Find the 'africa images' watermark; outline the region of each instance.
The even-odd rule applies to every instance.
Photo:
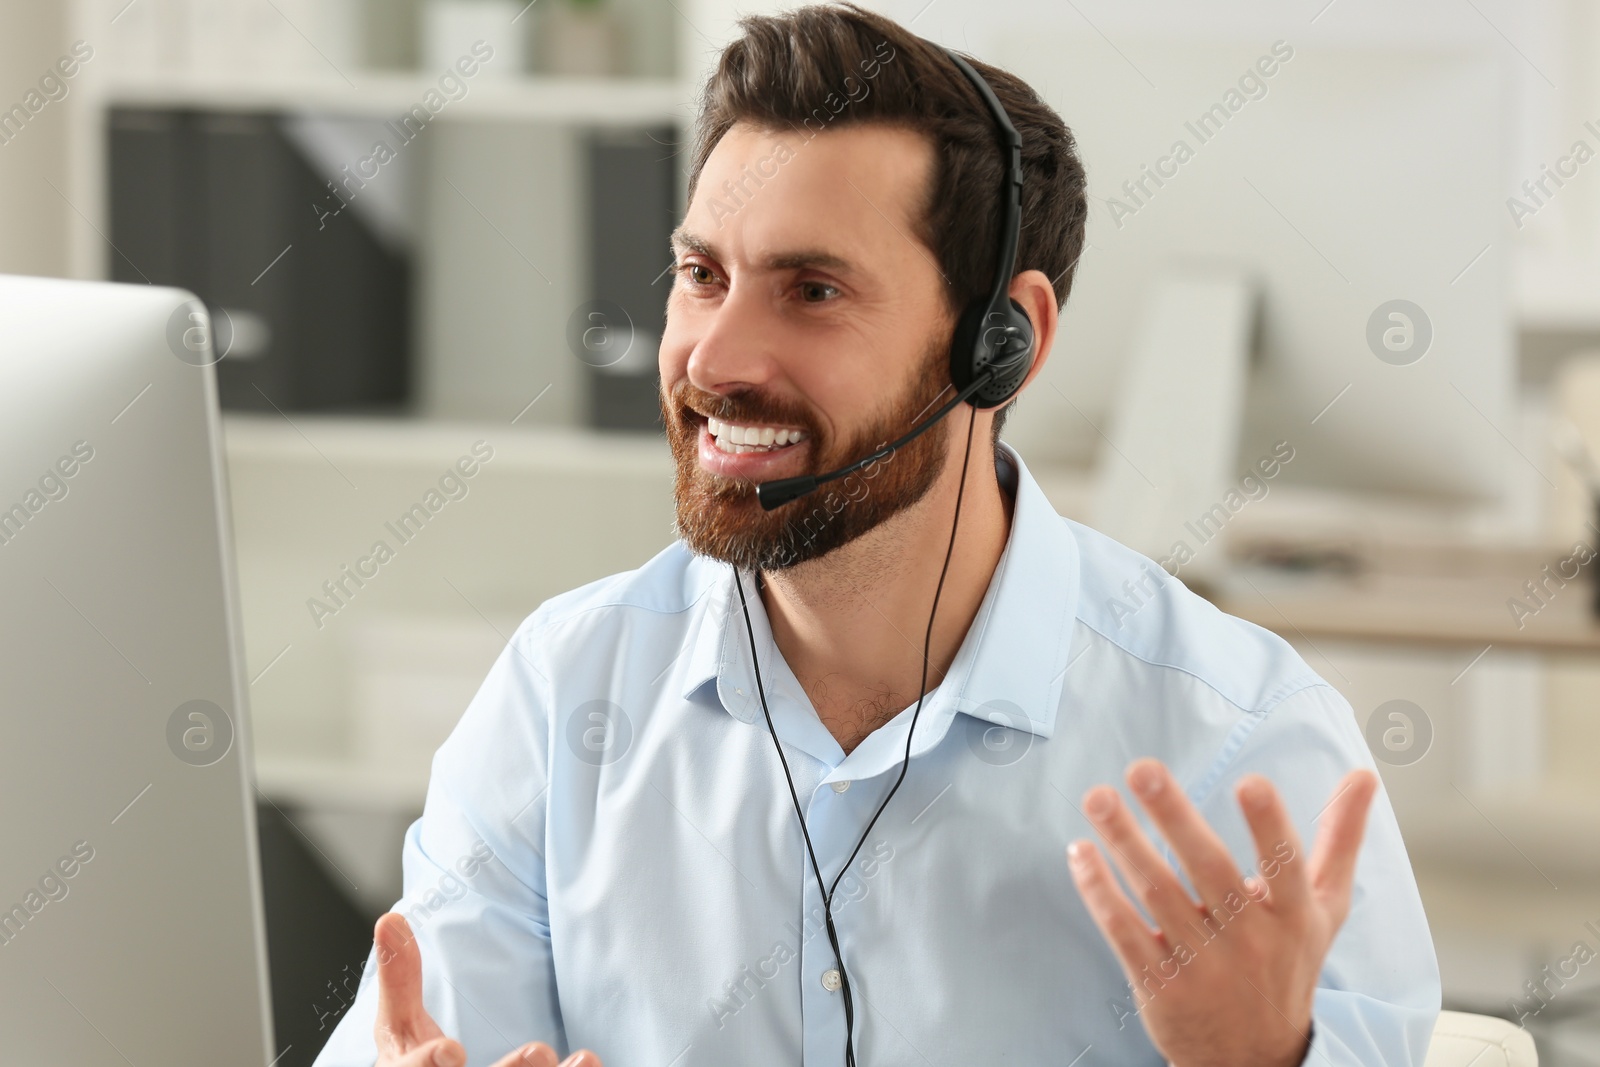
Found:
[[[169,749],[180,760],[192,766],[201,767],[209,766],[221,760],[231,749],[234,733],[231,717],[216,703],[202,699],[194,699],[179,705],[169,717],[164,731]]]
[[[1591,563],[1597,556],[1595,548],[1585,541],[1576,541],[1569,554],[1553,564],[1546,563],[1538,575],[1525,581],[1523,587],[1524,597],[1514,596],[1507,598],[1507,608],[1520,631],[1525,627],[1528,620],[1541,612],[1568,583],[1579,576],[1583,567]]]
[[[474,840],[469,851],[448,868],[425,890],[407,894],[408,900],[393,909],[405,917],[413,935],[426,922],[449,905],[465,897],[479,873],[490,863],[499,859],[482,838]],[[366,963],[364,959],[355,964],[346,964],[336,985],[332,978],[326,982],[327,994],[311,1006],[317,1016],[319,1032],[338,1021],[355,999],[365,972]],[[376,952],[380,965],[386,964],[390,957],[387,948],[377,947]]]
[[[24,527],[50,503],[64,499],[70,493],[70,481],[95,455],[93,445],[81,439],[72,444],[70,454],[63,454],[37,478],[36,486],[30,486],[17,502],[0,510],[0,545],[7,545],[21,533]]]
[[[1287,841],[1279,841],[1270,855],[1261,859],[1258,866],[1260,876],[1249,889],[1230,890],[1216,906],[1197,912],[1203,916],[1198,925],[1191,919],[1189,929],[1198,936],[1193,945],[1183,940],[1174,940],[1172,952],[1153,966],[1146,965],[1137,984],[1130,982],[1128,996],[1122,1000],[1110,1000],[1107,1005],[1117,1020],[1119,1030],[1124,1028],[1128,1019],[1139,1015],[1171,981],[1176,980],[1182,969],[1198,957],[1198,952],[1221,937],[1229,924],[1240,916],[1251,902],[1259,902],[1266,897],[1267,882],[1277,877],[1284,867],[1297,859],[1296,849]]]
[[[95,855],[94,847],[85,840],[79,840],[72,845],[70,854],[61,856],[37,881],[37,888],[29,887],[21,901],[0,912],[0,949],[10,945],[30,923],[36,922],[39,915],[49,904],[63,901],[70,892],[70,882]]]
[[[1406,766],[1421,760],[1430,750],[1434,735],[1432,720],[1418,704],[1404,699],[1392,699],[1378,706],[1369,717],[1364,732],[1369,747],[1377,760],[1391,766]]]
[[[1578,177],[1581,168],[1597,155],[1596,150],[1585,138],[1575,139],[1567,153],[1557,158],[1553,167],[1541,162],[1539,176],[1522,181],[1520,190],[1524,195],[1507,197],[1506,206],[1514,225],[1520,230],[1528,219],[1538,214],[1568,182]],[[1583,129],[1600,143],[1600,125],[1592,119],[1584,122]]]
[[[19,136],[25,127],[51,103],[64,100],[70,93],[69,81],[79,73],[81,63],[88,63],[94,56],[94,49],[85,41],[79,40],[70,45],[69,55],[63,55],[38,79],[37,88],[30,88],[18,102],[6,108],[0,106],[0,147],[7,146]]]
[[[471,447],[471,456],[463,455],[437,479],[437,488],[430,487],[421,498],[393,520],[382,524],[397,542],[393,547],[384,537],[375,540],[368,552],[358,557],[353,564],[341,564],[338,574],[323,583],[321,589],[326,598],[307,597],[306,605],[315,629],[322,630],[326,619],[339,613],[371,579],[377,577],[382,566],[396,558],[398,546],[408,545],[449,502],[464,499],[470,491],[469,481],[494,457],[494,447],[484,440],[477,440]]]
[[[1113,196],[1105,200],[1112,221],[1121,229],[1125,218],[1136,214],[1153,199],[1158,190],[1181,173],[1181,168],[1196,156],[1199,148],[1220,134],[1227,123],[1251,101],[1264,99],[1269,93],[1268,80],[1295,56],[1294,49],[1287,41],[1279,40],[1272,44],[1270,54],[1262,56],[1237,79],[1237,88],[1230,86],[1219,101],[1214,103],[1192,121],[1185,121],[1184,127],[1195,143],[1181,136],[1174,141],[1167,153],[1157,158],[1154,163],[1141,165],[1139,175],[1123,182],[1120,188],[1126,199]]]
[[[1219,501],[1184,525],[1185,531],[1194,537],[1197,545],[1193,547],[1182,537],[1175,541],[1167,556],[1157,562],[1175,578],[1181,569],[1195,558],[1198,550],[1219,535],[1227,524],[1249,503],[1264,500],[1271,490],[1268,482],[1280,473],[1282,468],[1295,458],[1295,448],[1286,441],[1274,442],[1273,451],[1257,460],[1251,473],[1245,474],[1236,486],[1229,489]]]
[[[735,975],[724,983],[721,996],[714,995],[707,1000],[707,1008],[720,1031],[770,983],[777,980],[783,967],[798,958],[801,950],[826,928],[826,916],[824,906],[818,902],[804,919],[803,925],[790,921],[784,924],[790,936],[775,942],[771,951],[751,964],[743,965]],[[856,904],[870,893],[870,881],[895,855],[894,848],[884,841],[878,841],[855,862],[861,877],[851,871],[839,881],[840,902],[833,913],[836,917],[844,904]]]
[[[422,99],[396,120],[388,120],[385,124],[396,138],[393,146],[386,140],[375,140],[370,152],[356,161],[341,168],[342,178],[336,183],[330,179],[325,183],[329,192],[325,203],[312,203],[312,209],[318,219],[318,230],[324,229],[329,218],[339,215],[369,182],[377,178],[382,167],[398,157],[399,151],[420,136],[431,120],[451,102],[463,100],[471,90],[467,80],[473,77],[494,57],[494,48],[481,38],[471,46],[470,55],[463,55],[437,79],[437,88],[430,87],[423,95]]]
[[[602,698],[588,701],[578,706],[568,718],[565,734],[569,749],[579,761],[593,767],[600,767],[616,762],[629,752],[634,734],[631,720],[623,708],[614,702]]]
[[[1365,333],[1369,349],[1383,362],[1396,366],[1407,366],[1420,360],[1430,350],[1433,334],[1431,319],[1419,305],[1405,299],[1394,299],[1379,305],[1369,316]]]
[[[1199,550],[1220,535],[1223,529],[1247,504],[1264,499],[1270,492],[1269,482],[1295,457],[1295,450],[1287,441],[1275,442],[1273,452],[1257,460],[1251,472],[1246,474],[1214,504],[1193,519],[1184,523],[1185,532],[1196,541],[1192,546],[1187,538],[1178,537],[1165,556],[1155,562],[1172,577],[1178,577],[1181,569],[1196,558]],[[1122,596],[1109,597],[1106,607],[1118,628],[1159,594],[1164,578],[1145,563],[1145,572],[1138,581],[1126,580],[1122,587]]]
[[[1576,940],[1569,954],[1542,968],[1537,977],[1525,980],[1523,986],[1526,996],[1521,1004],[1513,997],[1508,1002],[1513,1021],[1522,1029],[1526,1029],[1529,1020],[1542,1012],[1568,984],[1576,980],[1582,968],[1600,956],[1584,939]],[[1584,930],[1595,936],[1600,944],[1600,926],[1591,920],[1584,923]]]

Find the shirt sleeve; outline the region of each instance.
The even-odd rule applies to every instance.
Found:
[[[443,1031],[464,1044],[468,1067],[491,1064],[526,1041],[542,1040],[567,1053],[553,965],[544,866],[548,756],[548,679],[530,658],[526,623],[504,648],[452,734],[435,754],[423,814],[406,832],[402,849],[403,895],[393,908],[406,916],[422,954],[424,1006]],[[372,1067],[377,1055],[373,1032],[378,1000],[376,949],[367,958],[357,993],[313,1067]]]
[[[1350,911],[1328,952],[1313,1001],[1313,1023],[1305,1067],[1360,1067],[1380,1063],[1393,1067],[1421,1067],[1442,1000],[1435,949],[1408,856],[1386,791],[1380,787],[1373,800],[1355,872]],[[1295,692],[1240,725],[1208,775],[1192,792],[1206,819],[1224,839],[1242,872],[1261,863],[1232,788],[1242,775],[1256,772],[1271,780],[1286,803],[1300,837],[1300,854],[1309,858],[1320,816],[1345,774],[1358,767],[1377,769],[1348,702],[1329,685],[1319,684]]]

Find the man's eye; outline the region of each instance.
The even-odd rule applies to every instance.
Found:
[[[803,299],[807,302],[820,302],[825,301],[837,295],[838,291],[835,287],[819,282],[802,282],[800,288]]]
[[[711,270],[702,264],[687,264],[684,268],[690,281],[697,285],[708,285],[714,283],[715,275]]]

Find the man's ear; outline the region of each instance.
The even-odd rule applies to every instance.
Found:
[[[1034,331],[1035,349],[1032,365],[1019,391],[1019,395],[1026,390],[1038,375],[1051,350],[1059,319],[1059,307],[1049,278],[1040,270],[1030,270],[1019,273],[1012,281],[1009,292],[1011,297],[1020,303],[1028,315]]]

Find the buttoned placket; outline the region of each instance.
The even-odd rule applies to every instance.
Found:
[[[753,576],[742,574],[763,682],[775,732],[785,748],[824,885],[843,884],[849,877],[840,871],[898,774],[916,705],[908,706],[847,755],[822,722],[775,643]],[[805,1062],[839,1063],[845,1037],[842,977],[826,928],[823,898],[797,827],[797,874],[801,911],[791,931],[796,947],[802,1015],[802,1042]],[[749,637],[730,574],[726,601],[730,613],[725,630],[717,688],[729,713],[758,729],[767,730],[750,661]],[[952,727],[956,707],[971,703],[949,695],[960,692],[974,652],[964,645],[941,686],[926,694],[917,720],[908,776],[914,772],[917,758],[936,747]],[[864,966],[853,949],[859,915],[835,895],[833,913],[845,969],[851,977],[857,1043],[870,1011],[862,992]],[[872,832],[875,841],[898,821],[889,817],[894,801]],[[774,788],[786,793],[779,768]],[[853,861],[872,851],[869,839]]]
[[[791,750],[790,763],[798,790],[803,790],[801,762],[807,757],[816,783],[809,793],[801,792],[807,826],[825,887],[843,886],[850,878],[842,869],[899,772],[912,707],[903,711],[847,755],[824,726],[770,637],[770,631],[752,603],[752,621],[762,653],[763,679],[776,733]],[[798,870],[801,914],[797,938],[805,1062],[837,1063],[845,1040],[843,977],[826,929],[824,900],[801,838]],[[862,995],[859,953],[852,953],[859,916],[835,890],[833,913],[845,970],[856,980],[853,991],[857,1041],[868,1010]],[[925,697],[917,728],[914,757],[932,747],[949,727],[949,717],[938,708],[938,690]],[[872,851],[868,840],[851,863],[856,866]],[[889,824],[880,821],[872,833],[880,837]],[[752,694],[760,727],[759,699]]]

